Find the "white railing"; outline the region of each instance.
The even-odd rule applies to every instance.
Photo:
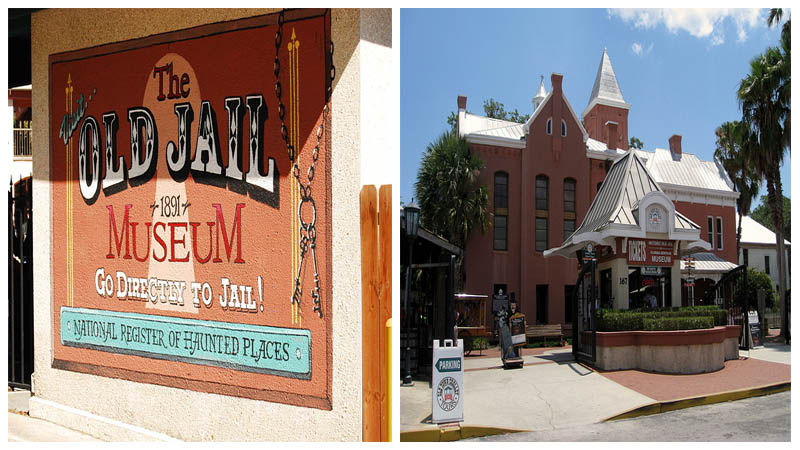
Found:
[[[32,134],[31,121],[17,121],[13,130],[13,155],[14,159],[31,159],[32,155]]]

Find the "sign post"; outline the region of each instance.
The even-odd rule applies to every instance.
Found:
[[[432,423],[441,423],[462,422],[464,409],[463,386],[463,340],[459,339],[454,347],[452,340],[446,339],[441,347],[438,339],[433,341],[432,401]]]

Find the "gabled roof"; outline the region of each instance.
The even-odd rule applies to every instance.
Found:
[[[539,106],[523,125],[523,132],[528,135],[530,127],[548,102],[550,101],[553,96],[553,91],[551,90]],[[569,111],[578,125],[580,131],[583,137],[584,143],[588,138],[588,133],[583,125],[581,120],[575,112],[565,94],[564,96],[562,89],[562,97]]]
[[[602,185],[581,224],[559,247],[545,251],[545,257],[557,254],[564,255],[586,240],[594,240],[609,232],[610,227],[617,226],[634,230],[639,229],[639,217],[638,210],[641,202],[649,193],[658,192],[663,198],[667,198],[640,158],[635,150],[631,149],[614,162]],[[699,235],[700,227],[679,212],[674,211],[674,231],[683,232],[683,236]],[[698,242],[689,244],[697,248]],[[707,245],[698,244],[704,249]]]
[[[742,221],[741,244],[745,245],[749,244],[762,245],[770,245],[774,247],[776,246],[776,234],[749,216],[743,216]],[[792,245],[789,241],[784,239],[785,245]],[[737,213],[736,218],[736,225],[738,226],[739,217]]]
[[[588,104],[583,114],[585,116],[592,107],[597,103],[620,107],[628,109],[631,106],[625,101],[618,84],[615,73],[606,49],[604,49]]]
[[[610,224],[637,225],[637,218],[633,211],[637,209],[639,201],[645,195],[654,191],[660,191],[658,184],[648,172],[644,164],[633,151],[629,151],[614,163],[590,207],[581,225],[573,234],[597,231]]]

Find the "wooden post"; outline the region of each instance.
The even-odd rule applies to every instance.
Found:
[[[380,186],[380,196],[373,185],[362,187],[361,196],[361,261],[362,283],[362,440],[367,441],[390,441],[390,414],[391,402],[389,394],[389,383],[391,363],[387,350],[388,340],[386,333],[386,321],[391,317],[392,277],[392,207],[392,190],[391,185]]]

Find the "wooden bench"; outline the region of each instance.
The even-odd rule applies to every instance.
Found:
[[[532,338],[543,338],[546,346],[548,337],[557,338],[560,346],[563,340],[563,333],[561,324],[549,324],[547,325],[531,325],[526,328],[526,340]]]

